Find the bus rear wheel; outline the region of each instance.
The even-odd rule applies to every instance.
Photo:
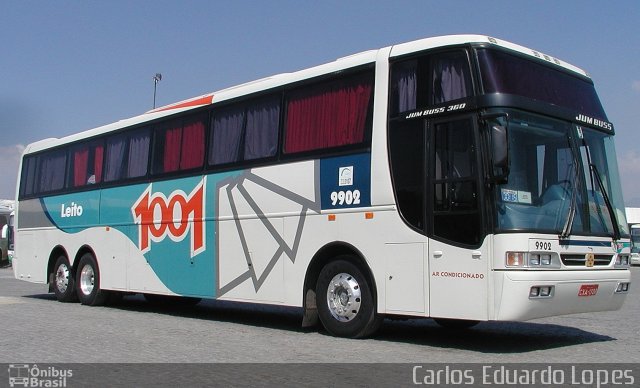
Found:
[[[67,257],[61,254],[56,261],[52,278],[51,279],[52,287],[57,300],[61,302],[74,302],[78,300],[75,285],[75,281],[73,273]]]
[[[102,290],[100,288],[100,275],[98,266],[96,261],[92,254],[86,252],[81,258],[78,266],[76,276],[77,292],[80,302],[85,305],[95,306],[104,305],[109,296],[108,291]]]
[[[328,263],[320,272],[316,287],[316,301],[318,308],[318,315],[324,327],[330,334],[341,337],[360,338],[373,334],[379,327],[383,318],[377,315],[372,292],[366,277],[358,267],[344,257]]]

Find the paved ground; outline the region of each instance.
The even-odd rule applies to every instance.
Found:
[[[354,340],[334,338],[321,331],[300,329],[301,312],[297,309],[260,307],[225,302],[205,301],[195,307],[183,308],[153,308],[138,296],[127,297],[114,307],[91,307],[57,302],[52,294],[47,294],[47,287],[15,280],[10,269],[0,269],[0,362],[8,363],[25,362],[52,363],[60,362],[161,363],[172,362],[185,363],[232,362],[361,363],[396,362],[419,363],[446,362],[483,363],[523,362],[532,363],[637,362],[640,358],[640,268],[634,266],[631,292],[622,310],[616,312],[585,314],[537,320],[523,323],[483,323],[467,331],[450,331],[441,328],[430,320],[387,321],[374,339]]]

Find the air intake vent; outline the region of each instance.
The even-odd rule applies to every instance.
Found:
[[[584,254],[562,254],[561,257],[562,263],[566,266],[585,266],[586,259]],[[601,254],[595,254],[594,266],[608,266],[611,262],[613,258],[613,255]]]

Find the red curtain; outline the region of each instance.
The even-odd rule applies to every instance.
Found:
[[[205,129],[203,122],[198,121],[187,125],[183,128],[183,134],[180,167],[181,170],[199,167],[203,166],[204,156],[205,141],[204,137]]]
[[[74,186],[84,186],[87,182],[87,176],[88,158],[89,152],[88,148],[83,148],[85,149],[78,150],[74,152]]]
[[[181,128],[175,128],[166,130],[165,135],[164,153],[163,166],[163,172],[170,172],[178,170],[180,160]]]
[[[295,95],[289,100],[286,119],[285,152],[292,153],[359,143],[363,141],[369,103],[371,97],[372,87],[371,82],[336,82],[332,84],[315,88]]]
[[[101,182],[102,177],[103,155],[103,151],[104,149],[102,145],[95,147],[94,169],[95,180],[95,184]]]

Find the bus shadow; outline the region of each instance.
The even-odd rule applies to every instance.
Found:
[[[397,320],[385,319],[383,326],[370,341],[384,341],[472,351],[484,353],[521,353],[600,342],[615,341],[616,338],[587,331],[577,328],[555,324],[528,322],[483,322],[470,329],[453,329],[443,328],[430,319],[417,319]],[[163,314],[183,318],[232,323],[272,329],[299,332],[318,331],[323,335],[330,335],[319,325],[313,328],[301,328],[302,309],[298,308],[214,300],[204,300],[196,305],[190,305],[149,303],[140,295],[129,295],[107,307],[119,310],[153,314]],[[53,294],[24,295],[23,297],[56,301]]]
[[[302,314],[302,308],[297,308],[213,300],[202,300],[198,305],[150,303],[141,295],[126,296],[123,300],[109,306],[122,310],[147,313],[164,314],[184,318],[233,323],[280,330],[304,332],[300,325]]]
[[[375,338],[382,341],[403,342],[443,348],[461,349],[485,353],[525,353],[535,351],[566,347],[590,343],[613,341],[617,340],[616,338],[587,331],[574,327],[543,323],[521,322],[483,322],[472,328],[466,329],[450,329],[441,327],[431,319],[415,319],[406,321],[391,321],[387,320]]]

